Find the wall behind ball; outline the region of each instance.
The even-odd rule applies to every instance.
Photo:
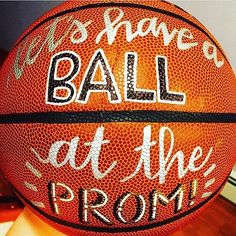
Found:
[[[236,70],[236,55],[235,51],[236,39],[236,32],[235,28],[236,22],[236,16],[235,12],[236,6],[236,0],[170,0],[168,1],[178,5],[194,16],[203,23],[216,38],[223,48],[235,72]],[[4,2],[0,1],[0,48],[2,48],[9,51],[11,47],[22,32],[35,20],[48,10],[54,7],[63,1],[14,1]]]

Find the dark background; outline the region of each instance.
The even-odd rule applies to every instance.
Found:
[[[61,3],[62,1],[0,1],[0,48],[5,49],[3,50],[9,51],[12,46],[17,39],[24,31],[28,26],[45,13],[45,12]]]
[[[204,24],[220,43],[229,59],[234,69],[236,69],[236,0],[168,0],[168,1],[178,5],[197,18]],[[0,49],[9,50],[20,35],[28,26],[45,12],[54,7],[63,1],[17,1],[0,1]],[[85,0],[78,0],[83,1]]]

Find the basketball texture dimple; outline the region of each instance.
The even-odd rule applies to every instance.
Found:
[[[51,10],[30,26],[17,41],[8,56],[1,69],[0,78],[0,132],[1,170],[20,199],[45,221],[57,229],[69,235],[137,235],[148,236],[167,235],[195,218],[217,197],[225,182],[235,161],[236,119],[236,86],[235,75],[221,47],[208,30],[192,16],[178,7],[165,1],[133,1],[68,1]]]

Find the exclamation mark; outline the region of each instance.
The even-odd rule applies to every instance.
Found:
[[[190,184],[189,200],[189,206],[195,205],[194,204],[194,200],[196,196],[197,192],[197,190],[198,182],[195,178]]]

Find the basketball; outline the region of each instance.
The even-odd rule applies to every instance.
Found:
[[[165,1],[147,1],[135,0],[93,1],[68,1],[49,11],[36,21],[22,34],[13,47],[1,68],[0,77],[0,147],[1,155],[0,168],[16,195],[38,216],[56,229],[68,235],[101,236],[111,235],[126,236],[161,236],[168,235],[194,219],[213,202],[225,184],[236,159],[236,82],[234,73],[222,48],[208,30],[195,18],[179,7]]]

